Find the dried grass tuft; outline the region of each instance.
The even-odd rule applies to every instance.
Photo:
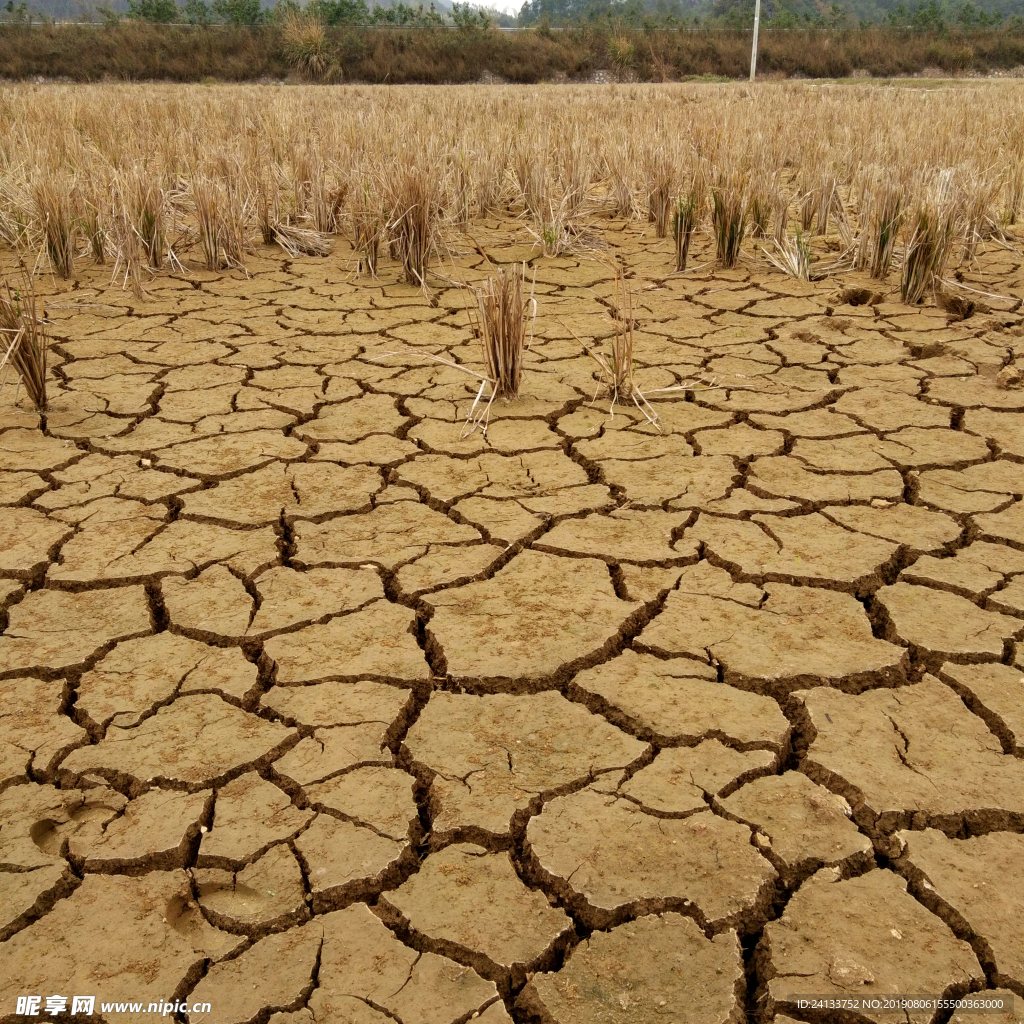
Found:
[[[359,254],[357,273],[367,272],[372,278],[376,278],[380,246],[383,240],[386,228],[386,220],[379,197],[370,180],[364,180],[356,186],[351,209],[351,217],[355,248]]]
[[[231,182],[220,184],[207,178],[195,178],[191,184],[191,195],[198,227],[198,238],[205,266],[209,270],[233,267],[244,271],[246,256],[251,250],[248,228],[250,200]]]
[[[789,196],[780,188],[774,197],[772,215],[773,223],[772,238],[778,244],[782,244],[787,236],[789,220],[790,200]]]
[[[655,233],[658,238],[666,238],[672,209],[672,199],[674,170],[671,158],[661,145],[649,147],[645,154],[644,161],[648,207],[648,221],[655,224]]]
[[[703,213],[705,198],[705,192],[703,180],[698,172],[694,177],[688,190],[677,198],[672,218],[673,235],[675,243],[675,272],[685,271],[693,232],[700,220]]]
[[[255,206],[257,223],[259,228],[262,241],[264,245],[273,245],[275,241],[274,227],[280,219],[279,206],[279,193],[276,187],[272,188],[265,179],[261,177],[256,188]]]
[[[581,220],[588,204],[593,175],[590,153],[578,133],[565,148],[562,157],[559,179],[561,194],[560,205],[562,209],[562,217],[569,229],[575,234],[579,233]]]
[[[274,240],[290,257],[295,258],[302,256],[326,257],[330,255],[331,247],[329,240],[321,233],[312,229],[290,224],[278,223],[273,226],[273,234]]]
[[[310,214],[314,230],[322,234],[333,234],[340,232],[343,212],[349,189],[348,183],[344,182],[332,185],[328,182],[321,168],[321,173],[316,176],[311,184],[310,195]]]
[[[198,226],[198,238],[205,265],[208,270],[215,270],[221,268],[221,219],[216,188],[208,181],[194,181],[192,185],[192,194]]]
[[[524,355],[532,342],[533,326],[536,316],[536,303],[532,286],[528,296],[524,295],[526,263],[499,269],[481,285],[473,288],[476,310],[469,312],[481,339],[485,368],[485,373],[480,373],[450,358],[409,349],[384,353],[374,358],[381,359],[396,355],[405,355],[429,360],[470,375],[480,381],[461,436],[466,438],[478,429],[486,435],[491,408],[495,399],[513,400],[518,398]],[[482,397],[489,384],[491,394],[485,403]]]
[[[671,180],[661,180],[654,186],[649,195],[650,219],[655,223],[655,233],[657,238],[667,238],[669,217],[671,206]]]
[[[658,427],[659,417],[637,385],[634,376],[634,307],[630,283],[619,268],[615,268],[612,317],[614,332],[607,352],[602,352],[595,346],[586,344],[574,334],[586,352],[598,365],[603,386],[610,400],[612,416],[616,402],[631,400],[652,426]]]
[[[528,296],[524,289],[526,265],[522,263],[499,269],[480,286],[473,288],[476,306],[475,324],[481,340],[485,369],[476,397],[467,418],[465,437],[478,428],[486,434],[491,406],[496,399],[511,401],[519,397],[524,356],[532,343],[533,324],[536,316],[536,302],[532,286]],[[483,403],[483,392],[488,384],[491,392],[487,402]]]
[[[870,274],[872,278],[884,280],[891,266],[896,240],[903,220],[905,200],[903,188],[898,184],[890,182],[881,182],[871,198],[868,225],[870,252]]]
[[[712,219],[716,244],[716,253],[719,263],[725,268],[734,267],[738,258],[745,229],[746,207],[746,178],[737,172],[730,175],[721,175],[712,189]]]
[[[632,401],[649,425],[660,431],[660,416],[647,399],[646,394],[710,390],[721,387],[715,380],[686,382],[643,392],[635,381],[634,336],[635,325],[633,299],[630,283],[619,268],[615,266],[612,317],[614,332],[607,352],[603,352],[595,345],[589,345],[567,327],[586,352],[598,365],[601,380],[594,398],[595,402],[603,384],[610,403],[610,413],[613,417],[615,405],[621,401]]]
[[[512,153],[514,177],[524,213],[533,218],[533,227],[527,229],[540,245],[545,255],[556,256],[568,251],[586,248],[588,244],[582,221],[590,196],[592,169],[590,159],[578,138],[574,138],[563,156],[557,183],[553,183],[547,164],[521,143]]]
[[[478,153],[471,165],[476,211],[479,216],[485,216],[493,213],[500,208],[505,184],[505,176],[510,157],[511,145],[509,141],[499,141]]]
[[[531,146],[521,140],[516,143],[511,152],[512,175],[516,191],[525,211],[535,217],[539,213],[541,197],[547,194],[545,164],[539,159]]]
[[[937,278],[942,276],[952,243],[954,230],[954,217],[952,211],[925,203],[919,207],[904,255],[901,279],[901,298],[906,304],[913,305],[919,304],[933,288]]]
[[[340,64],[330,52],[324,20],[307,11],[288,10],[282,25],[282,42],[285,56],[290,66],[300,75],[310,81],[340,81],[342,74]]]
[[[960,259],[961,263],[970,263],[975,260],[979,244],[992,237],[1000,237],[1002,233],[995,210],[998,191],[1001,183],[993,176],[971,175],[960,190],[960,205],[963,213],[961,229],[962,237]]]
[[[30,400],[41,415],[47,410],[47,365],[49,341],[46,328],[44,306],[41,297],[37,297],[31,278],[26,278],[21,288],[12,293],[9,284],[5,283],[4,294],[0,294],[0,370],[9,364],[16,370]]]
[[[1012,160],[1005,174],[1003,215],[1007,223],[1011,225],[1015,224],[1024,204],[1024,158],[1018,157]]]
[[[532,342],[532,327],[536,314],[536,302],[532,288],[528,295],[524,294],[526,264],[522,263],[506,268],[500,268],[479,287],[474,289],[479,317],[479,329],[488,376],[492,384],[494,398],[512,400],[518,398],[524,355]]]
[[[110,242],[115,254],[112,276],[112,282],[123,268],[121,284],[123,288],[130,286],[133,294],[137,299],[142,299],[146,292],[143,277],[146,261],[141,237],[136,229],[130,212],[129,203],[124,194],[123,183],[119,183],[114,190],[109,228],[106,237]]]
[[[750,227],[750,233],[753,238],[765,238],[768,234],[772,213],[772,200],[768,184],[763,183],[752,190],[748,205],[748,216]]]
[[[83,216],[83,227],[89,242],[91,252],[95,263],[101,266],[106,263],[106,230],[101,222],[99,206],[91,202],[87,202],[84,207]]]
[[[819,187],[816,192],[815,235],[827,235],[829,218],[838,199],[838,181],[835,176],[829,174],[823,176]]]
[[[633,176],[636,159],[635,148],[631,141],[627,141],[609,150],[606,161],[610,178],[610,188],[614,215],[629,220],[639,219],[642,211],[635,190]]]
[[[470,221],[472,193],[471,181],[470,160],[468,154],[464,151],[460,150],[449,155],[449,167],[451,175],[450,199],[451,215],[454,222],[460,230],[467,230]]]
[[[815,213],[817,208],[817,195],[815,189],[809,189],[800,196],[799,215],[800,225],[802,232],[807,233],[811,231]]]
[[[35,219],[35,207],[27,187],[17,182],[10,170],[5,174],[0,174],[0,242],[19,252],[32,247],[33,223]]]
[[[782,240],[773,239],[774,251],[762,250],[767,259],[777,268],[788,275],[803,281],[811,281],[811,266],[812,260],[809,244],[798,229],[795,237],[784,236]]]
[[[166,243],[163,190],[151,180],[147,178],[144,172],[139,174],[134,183],[132,199],[134,224],[142,243],[147,264],[152,269],[157,270],[162,267]]]
[[[540,208],[535,221],[536,230],[527,228],[541,246],[544,255],[557,256],[577,248],[579,239],[579,228],[571,219],[568,211],[569,201],[566,196],[557,202],[549,196],[546,201],[547,205]]]
[[[53,178],[46,178],[36,183],[33,189],[33,196],[43,230],[44,249],[53,272],[65,280],[74,277],[74,263],[76,239],[76,227],[69,188],[59,185]]]
[[[387,227],[394,256],[402,263],[406,282],[426,287],[425,277],[430,258],[437,250],[441,200],[440,177],[425,165],[405,163],[398,171],[393,179],[389,179],[391,219]]]

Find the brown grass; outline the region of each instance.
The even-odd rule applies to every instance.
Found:
[[[250,202],[236,183],[219,183],[203,177],[192,181],[191,197],[197,223],[199,242],[206,270],[214,270],[230,267],[244,269],[246,257],[251,248],[248,225]]]
[[[691,183],[689,189],[683,194],[677,197],[675,209],[673,213],[673,235],[675,243],[675,272],[682,272],[686,269],[689,251],[693,233],[702,216],[705,199],[705,185],[699,173]]]
[[[304,256],[327,257],[331,251],[330,241],[321,233],[313,229],[282,223],[276,223],[273,228],[274,241],[290,256],[294,258]]]
[[[956,214],[952,208],[939,203],[922,203],[914,217],[904,256],[901,279],[901,297],[906,304],[915,305],[922,301],[935,286],[937,278],[942,277],[952,244]]]
[[[71,191],[69,186],[52,177],[46,177],[35,184],[33,194],[42,230],[43,247],[52,271],[63,279],[73,278],[76,240],[76,225],[71,203]]]
[[[870,197],[870,205],[867,205],[867,196],[862,200],[867,228],[867,242],[870,247],[870,273],[874,279],[884,280],[890,269],[897,239],[904,217],[906,198],[900,183],[887,180],[876,185],[876,191]]]
[[[612,416],[617,402],[632,401],[652,426],[658,427],[659,415],[650,405],[635,381],[634,340],[634,305],[630,281],[619,268],[615,266],[614,287],[611,314],[614,331],[608,343],[607,351],[601,351],[598,344],[588,345],[573,333],[588,355],[597,363],[599,380],[598,394],[603,386],[609,400]]]
[[[0,103],[0,239],[29,263],[41,253],[57,275],[72,275],[76,260],[114,263],[113,277],[141,298],[154,275],[196,267],[245,269],[256,240],[281,245],[295,259],[339,251],[354,272],[375,275],[390,252],[408,282],[422,287],[439,254],[471,251],[474,223],[496,216],[519,218],[514,245],[532,235],[544,254],[591,258],[614,247],[621,221],[654,218],[651,256],[678,272],[687,268],[693,237],[707,232],[724,267],[769,253],[791,273],[808,274],[812,246],[817,275],[852,266],[880,277],[927,256],[926,233],[905,230],[903,211],[926,207],[940,171],[960,212],[951,226],[951,249],[968,262],[990,245],[1002,245],[1021,194],[1022,85],[1008,80],[929,89],[861,84],[822,88],[788,84],[549,87],[523,91],[481,86],[472,90],[297,86],[289,89],[98,86],[93,103],[84,104],[75,86],[7,87]],[[655,240],[671,224],[675,251]],[[355,248],[332,241],[343,231]],[[666,125],[686,126],[666,137]],[[906,294],[921,294],[912,280]]]
[[[425,286],[428,263],[437,250],[441,201],[440,178],[431,167],[408,158],[400,163],[386,180],[390,201],[389,239],[394,257],[401,262],[407,283]]]
[[[718,263],[725,268],[733,267],[738,259],[745,229],[746,217],[746,194],[747,183],[745,175],[736,172],[721,175],[712,189],[712,218]]]
[[[487,376],[491,384],[493,399],[513,400],[518,398],[522,375],[523,359],[532,338],[532,324],[537,310],[532,288],[528,295],[524,289],[526,267],[524,263],[499,269],[474,291],[479,319],[477,324],[482,346]]]
[[[142,172],[136,180],[133,198],[133,209],[135,228],[141,239],[148,266],[158,271],[163,265],[166,242],[164,221],[165,209],[163,191],[153,179]]]
[[[327,80],[336,81],[341,78],[341,68],[328,43],[326,27],[323,20],[307,12],[288,10],[280,27],[282,48],[290,67],[308,81],[318,82]]]
[[[372,278],[376,278],[380,247],[386,229],[386,221],[381,202],[372,179],[366,178],[355,186],[351,208],[351,216],[354,244],[359,256],[356,272],[369,274]]]
[[[4,292],[0,294],[0,371],[9,364],[16,371],[29,399],[40,414],[44,414],[47,408],[47,377],[48,341],[43,300],[37,296],[31,277],[26,277],[19,289],[12,293],[9,284],[4,283]]]

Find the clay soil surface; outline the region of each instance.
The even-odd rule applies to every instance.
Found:
[[[1024,989],[1024,405],[1013,366],[1024,363],[1021,256],[992,245],[964,277],[983,306],[959,321],[931,305],[912,309],[866,278],[797,283],[751,256],[735,271],[715,272],[703,250],[686,276],[667,276],[672,243],[608,221],[606,243],[632,269],[638,381],[661,418],[658,432],[627,402],[611,411],[579,342],[611,336],[612,272],[596,258],[537,256],[513,222],[474,233],[494,261],[532,260],[539,310],[520,402],[494,406],[487,436],[460,437],[476,381],[425,356],[434,354],[481,366],[462,288],[434,280],[431,301],[387,264],[379,280],[353,279],[344,244],[323,261],[261,251],[250,272],[158,277],[140,302],[93,268],[48,303],[55,343],[46,430],[9,383],[0,399],[0,1013],[12,1020],[18,995],[94,995],[107,1021],[150,1020],[149,1002],[186,1000],[191,1024],[610,1022],[842,1019],[798,1005],[797,993],[837,997]],[[450,280],[487,269],[465,242],[444,269]],[[656,392],[701,377],[715,388]]]

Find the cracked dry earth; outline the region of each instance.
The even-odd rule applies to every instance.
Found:
[[[535,259],[539,315],[520,402],[494,408],[489,434],[459,439],[472,379],[414,352],[480,363],[460,289],[425,296],[390,277],[354,282],[338,259],[292,261],[263,250],[252,273],[160,278],[140,304],[91,271],[52,304],[55,367],[45,431],[8,386],[0,408],[0,1013],[10,1020],[18,994],[95,994],[99,1001],[208,1001],[190,1021],[379,1024],[815,1021],[835,1018],[799,1010],[793,996],[1024,990],[1024,392],[999,386],[1000,371],[1024,356],[1021,313],[990,310],[952,324],[939,309],[844,302],[835,281],[809,285],[756,269],[664,279],[668,253],[624,229],[619,246],[635,275],[638,381],[649,390],[712,374],[720,389],[652,395],[662,433],[628,407],[593,404],[594,368],[572,336],[609,336],[610,272],[587,259]],[[967,279],[983,291],[1017,294],[1020,257],[997,249]],[[530,254],[491,224],[490,257],[508,262]],[[457,261],[465,275],[483,272],[476,257]]]

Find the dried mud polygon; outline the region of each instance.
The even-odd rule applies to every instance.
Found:
[[[81,271],[76,300],[114,307],[109,317],[54,303],[51,408],[44,430],[11,388],[0,391],[0,954],[0,1019],[22,994],[93,990],[104,1001],[186,998],[214,1006],[190,1021],[582,1024],[663,1020],[832,1022],[799,1009],[797,994],[959,993],[988,986],[1024,995],[1019,899],[1024,821],[1024,398],[996,382],[1002,367],[1023,358],[1024,317],[1015,308],[946,328],[946,313],[885,302],[836,310],[835,281],[804,285],[756,267],[666,277],[671,248],[627,226],[608,237],[635,280],[638,378],[654,389],[706,374],[716,388],[651,394],[660,432],[627,402],[611,410],[573,336],[608,337],[610,272],[591,258],[529,255],[503,220],[480,234],[485,249],[527,254],[538,270],[538,316],[519,403],[494,405],[489,432],[463,435],[476,387],[467,375],[410,353],[410,348],[480,365],[460,290],[441,280],[427,293],[400,283],[390,263],[379,280],[343,278],[334,264],[259,250],[247,281],[232,273],[155,278],[148,301],[136,305],[96,270]],[[1018,256],[997,248],[980,255],[979,289],[1011,295],[1022,283]],[[457,275],[484,272],[483,256],[455,256]]]

